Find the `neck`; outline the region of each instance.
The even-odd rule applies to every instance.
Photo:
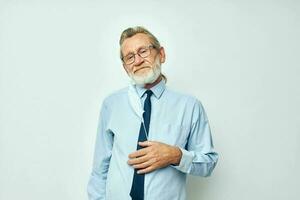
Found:
[[[157,84],[162,80],[162,76],[160,75],[157,79],[157,80],[152,83],[148,84],[145,84],[144,87],[145,89],[149,89],[156,85]]]

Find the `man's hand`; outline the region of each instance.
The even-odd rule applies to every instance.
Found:
[[[145,148],[143,148],[130,154],[129,153],[129,157],[128,164],[132,166],[136,169],[138,169],[137,173],[141,174],[144,173],[148,173],[157,169],[165,167],[171,164],[176,165],[178,165],[180,162],[182,154],[181,150],[177,147],[169,145],[164,143],[153,141],[146,141],[142,142],[139,142],[139,145]]]

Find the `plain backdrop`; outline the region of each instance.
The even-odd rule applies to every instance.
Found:
[[[203,103],[210,121],[215,147],[220,156],[219,162],[212,176],[208,178],[188,176],[188,200],[299,200],[300,136],[300,100],[299,21],[300,5],[298,0],[250,1],[219,1],[215,0],[197,1],[161,1],[157,0],[139,1],[54,0],[50,1],[18,0],[0,0],[0,200],[87,200],[86,187],[91,170],[99,109],[104,98],[111,93],[127,85],[129,80],[120,62],[118,40],[122,31],[129,26],[143,25],[156,35],[166,50],[167,59],[161,70],[168,76],[168,87],[196,96]]]

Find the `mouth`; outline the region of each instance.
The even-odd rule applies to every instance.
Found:
[[[147,67],[142,67],[138,69],[134,70],[134,74],[135,73],[143,69],[150,68],[149,66],[145,66]]]

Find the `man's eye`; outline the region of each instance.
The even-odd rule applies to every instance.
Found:
[[[129,55],[125,57],[127,58],[125,59],[129,60],[133,58],[135,56],[133,55]]]
[[[141,53],[141,54],[146,52],[148,50],[144,49],[140,49],[139,53]]]

